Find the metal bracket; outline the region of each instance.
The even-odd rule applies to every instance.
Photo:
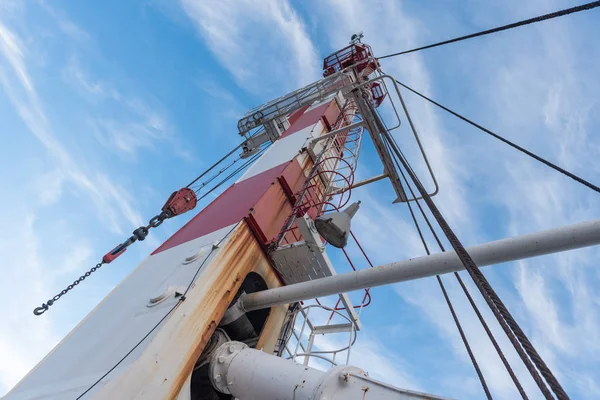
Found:
[[[377,117],[363,98],[361,90],[353,90],[352,95],[361,115],[363,116],[363,120],[371,137],[377,152],[384,166],[385,173],[389,178],[398,198],[393,202],[407,202],[407,197],[395,167],[393,163],[392,158],[385,145],[382,139],[383,132],[381,131],[381,127]]]
[[[375,81],[380,81],[384,82],[386,78],[392,81],[397,95],[400,100],[403,110],[406,116],[418,146],[434,184],[435,188],[433,192],[428,194],[430,197],[435,196],[439,190],[439,186],[432,169],[417,132],[402,96],[398,85],[393,77],[389,75],[384,74],[365,82],[364,82],[357,86],[354,92],[355,93],[359,92],[358,88],[366,86]],[[412,201],[421,199],[423,197],[415,197],[417,198],[402,200],[397,200],[394,202],[403,201]],[[377,120],[380,119],[376,116]]]

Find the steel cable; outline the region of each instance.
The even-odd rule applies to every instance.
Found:
[[[268,147],[269,146],[265,146],[265,147],[252,157],[241,165],[235,170],[223,179],[208,191],[198,198],[198,202],[206,197],[210,194],[244,169],[249,165],[259,158]],[[201,190],[199,188],[197,192]]]
[[[191,182],[185,187],[189,188],[191,186],[204,176],[222,162],[230,156],[243,145],[243,142],[235,147],[219,160],[216,162],[201,174],[198,176]]]
[[[426,100],[475,127],[481,130],[491,136],[518,150],[536,160],[572,179],[597,192],[600,193],[600,187],[599,187],[576,175],[539,156],[526,149],[491,131],[446,107],[422,94],[402,83],[396,80],[396,82],[408,90],[416,94]]]
[[[537,368],[559,400],[570,399],[549,368],[535,349],[525,334],[521,329],[464,247],[448,224],[414,172],[409,169],[407,162],[392,142],[391,146],[402,165],[407,172],[419,192],[465,268],[478,288],[503,329],[528,369],[539,388],[548,400],[554,399],[545,383],[538,374]]]
[[[445,300],[466,350],[488,400],[493,399],[489,390],[487,383],[469,343],[465,333],[460,322],[440,276],[436,275],[437,281],[443,294]],[[410,202],[406,202],[413,221],[427,255],[431,254],[419,224],[414,213]],[[398,158],[394,158],[394,162],[409,190],[413,198],[417,198],[397,159]],[[418,200],[415,200],[420,210],[437,241],[440,247],[443,247],[436,234],[432,228]],[[389,151],[391,145],[384,136],[384,144]],[[387,131],[385,124],[378,113],[377,113],[382,124]]]
[[[528,400],[528,397],[521,384],[509,363],[490,329],[470,294],[458,272],[454,272],[455,277],[459,283],[469,302],[497,353],[512,380],[520,394],[523,400]],[[416,203],[420,211],[422,216],[429,228],[439,247],[442,252],[446,251],[440,239],[421,205],[418,199]],[[413,198],[417,198],[410,184],[406,178],[396,159],[395,162]],[[389,135],[389,137],[396,146],[403,157],[404,156],[393,136]],[[406,160],[409,169],[416,175],[410,163]]]
[[[600,1],[595,1],[589,3],[547,14],[498,27],[475,33],[428,45],[396,53],[386,55],[378,58],[379,60],[406,54],[444,45],[461,41],[477,37],[499,32],[522,26],[555,18],[578,12],[592,9],[600,6]]]

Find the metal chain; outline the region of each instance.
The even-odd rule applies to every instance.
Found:
[[[81,276],[71,284],[69,285],[59,293],[45,303],[44,303],[39,307],[35,308],[33,312],[36,315],[40,315],[44,313],[44,312],[64,295],[74,288],[76,286],[83,281],[104,264],[104,262],[100,262],[93,267],[91,269]]]
[[[163,209],[164,211],[150,219],[148,225],[139,227],[132,232],[132,236],[105,255],[101,261],[79,278],[45,303],[33,310],[34,315],[39,316],[45,312],[59,299],[88,277],[103,265],[111,262],[126,250],[128,246],[139,240],[142,241],[146,238],[151,228],[155,228],[161,225],[165,220],[174,216],[171,209]],[[195,183],[236,151],[243,143],[234,148],[218,161],[210,167],[186,186],[188,188],[195,184]],[[240,156],[225,167],[220,170],[212,177],[202,184],[195,192],[197,192],[240,160]],[[240,171],[238,168],[234,174]],[[226,180],[230,178],[233,174],[231,174]],[[256,159],[252,157],[251,161]],[[244,166],[249,164],[245,162]],[[218,186],[224,182],[220,182]],[[209,192],[213,191],[216,187]]]
[[[170,216],[168,212],[162,212],[150,219],[148,225],[140,227],[134,230],[132,236],[130,237],[124,242],[116,247],[110,252],[104,256],[102,261],[97,264],[67,287],[39,307],[36,307],[33,311],[34,315],[38,316],[41,315],[49,309],[52,305],[76,286],[105,264],[107,264],[124,252],[127,247],[137,241],[143,241],[148,234],[150,229],[158,227]],[[112,255],[112,257],[107,256]]]

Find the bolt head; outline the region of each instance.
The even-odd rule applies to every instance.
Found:
[[[235,352],[235,350],[234,346],[230,346],[228,349],[229,353],[231,353],[231,354]]]
[[[220,363],[224,363],[225,362],[225,358],[224,356],[220,356],[218,359],[219,364]]]
[[[340,372],[339,377],[343,382],[348,383],[349,379],[349,375],[348,372],[342,372],[344,371]]]
[[[222,381],[222,376],[220,375],[216,375],[214,379],[217,383]]]

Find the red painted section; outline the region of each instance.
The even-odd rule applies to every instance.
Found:
[[[296,122],[299,117],[303,115],[305,111],[310,107],[308,106],[304,106],[296,110],[289,115],[288,120],[290,124],[290,127]]]
[[[303,129],[309,126],[316,124],[323,115],[331,103],[327,103],[322,105],[304,113],[286,130],[280,138],[286,137]]]
[[[158,253],[207,234],[240,221],[259,200],[265,193],[276,179],[291,162],[287,162],[282,164],[233,185],[224,192],[157,249],[152,254]]]
[[[289,161],[233,185],[224,192],[157,249],[151,254],[156,254],[205,235],[240,221],[251,213],[253,225],[257,235],[261,241],[265,238],[269,241],[277,236],[291,213],[294,205],[290,200],[290,192],[295,193],[301,189],[305,182],[304,171],[295,157]],[[290,117],[293,122],[289,129],[281,137],[288,136],[316,123],[323,117],[334,119],[339,112],[336,101],[332,101],[306,112],[306,107],[294,112]],[[289,188],[284,189],[277,177],[282,177]]]
[[[305,177],[302,168],[295,158],[285,169],[275,184],[271,186],[256,204],[252,215],[263,235],[268,240],[263,244],[266,245],[276,238],[292,212],[296,201],[291,201],[290,197],[290,193],[296,193],[301,189],[305,182]]]
[[[306,178],[304,174],[303,170],[297,159],[294,159],[294,162],[290,163],[285,169],[281,175],[285,180],[290,189],[293,193],[297,193],[303,186],[305,182]]]
[[[323,116],[323,117],[331,127],[334,126],[337,120],[340,113],[340,110],[337,104],[337,103],[338,102],[332,101],[329,107],[324,111]]]

